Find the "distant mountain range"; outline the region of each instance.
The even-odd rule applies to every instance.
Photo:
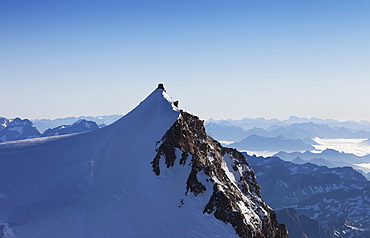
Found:
[[[41,134],[30,120],[17,118],[13,119],[0,118],[0,143],[5,142],[19,140],[34,138],[42,137],[55,136],[78,133],[99,129],[100,128],[95,122],[82,119],[78,120],[71,125],[63,125],[53,128],[48,128],[45,132]]]
[[[40,137],[41,135],[40,133],[35,127],[30,120],[17,118],[11,120],[4,118],[0,118],[0,142],[3,142],[17,140],[27,139]]]
[[[91,116],[69,117],[64,118],[52,119],[33,119],[31,120],[36,127],[41,133],[48,129],[58,127],[64,125],[70,125],[74,123],[79,120],[93,121],[101,127],[103,127],[100,125],[108,125],[114,122],[123,116],[121,115],[115,114],[117,115],[113,115],[95,116],[97,117]]]
[[[322,232],[329,231],[330,235],[320,236],[323,237],[370,237],[370,182],[362,175],[350,167],[334,168],[329,168],[325,166],[319,166],[308,163],[300,165],[285,161],[277,157],[268,157],[268,158],[252,156],[243,153],[247,159],[250,166],[254,169],[257,181],[262,186],[261,195],[269,205],[275,210],[282,210],[288,208],[292,208],[300,215],[304,215],[318,222],[321,227],[316,229],[316,235]],[[294,214],[289,216],[293,216],[294,224],[290,225],[284,220],[288,226],[289,234],[292,229],[301,234],[309,232],[306,227],[294,218]],[[310,222],[314,225],[308,227],[312,233],[315,229],[314,223]],[[292,236],[295,237],[308,237],[306,236]],[[280,212],[278,211],[278,218],[280,218]],[[321,237],[319,236],[307,236],[310,237]]]
[[[313,159],[323,159],[329,161],[333,163],[341,163],[344,165],[348,165],[354,163],[370,163],[370,155],[364,156],[357,156],[353,154],[341,152],[338,151],[333,149],[327,149],[319,153],[313,153],[309,151],[303,152],[290,152],[292,153],[284,152],[280,152],[274,155],[284,160],[288,161],[292,161],[298,158],[302,160],[307,162]]]
[[[310,138],[312,139],[317,137],[330,139],[343,138],[351,138],[349,139],[362,138],[366,139],[370,137],[370,127],[368,128],[359,130],[346,128],[347,127],[332,127],[328,125],[318,124],[311,122],[297,123],[286,125],[272,125],[266,129],[258,127],[253,127],[252,129],[244,130],[241,126],[229,124],[223,122],[217,123],[219,122],[207,121],[206,126],[207,132],[216,139],[224,141],[231,141],[238,142],[247,137],[252,135],[256,135],[267,138],[282,136],[288,139],[305,139]]]
[[[50,136],[55,136],[62,135],[71,134],[89,131],[99,129],[99,126],[93,121],[88,121],[84,119],[80,119],[71,125],[66,125],[58,126],[58,127],[46,130],[41,136],[43,137]]]
[[[286,152],[282,151],[273,155],[286,161],[290,161],[297,164],[301,164],[310,163],[323,166],[326,166],[330,168],[347,166],[351,166],[355,169],[361,170],[368,179],[370,179],[370,169],[357,165],[360,164],[366,164],[370,163],[370,155],[363,156],[359,156],[349,153],[340,152],[333,149],[327,149],[319,153],[313,153],[309,151],[303,152]]]
[[[259,135],[252,134],[239,142],[235,143],[229,145],[229,147],[236,148],[240,150],[259,151],[267,150],[270,151],[298,151],[313,150],[316,149],[312,146],[303,142],[302,140],[298,139],[287,139],[282,136],[272,137],[273,138],[259,136]]]
[[[207,120],[206,124],[212,123],[221,125],[226,126],[238,126],[246,130],[252,129],[252,128],[256,127],[260,128],[267,129],[272,126],[281,126],[285,127],[294,124],[309,123],[311,122],[320,125],[327,125],[333,128],[336,127],[344,127],[349,129],[358,131],[363,130],[370,130],[370,121],[349,121],[341,122],[333,119],[307,118],[303,118],[292,116],[289,119],[285,120],[272,119],[258,118],[244,118],[240,120],[234,120],[230,119],[222,120],[217,120],[211,119]]]
[[[216,139],[226,141],[240,141],[248,136],[245,130],[238,126],[229,125],[225,125],[222,123],[217,123],[207,122],[206,124],[205,122],[205,127],[209,135]]]
[[[206,129],[210,136],[226,144],[231,147],[234,147],[240,150],[253,151],[273,152],[282,151],[296,151],[315,150],[314,146],[319,145],[315,142],[316,138],[327,139],[366,139],[365,143],[370,144],[370,122],[366,121],[357,122],[351,121],[345,122],[341,122],[334,120],[311,119],[292,117],[287,120],[282,121],[275,119],[268,120],[261,118],[255,119],[247,118],[240,120],[221,120],[217,121],[212,119],[208,120],[205,124]]]

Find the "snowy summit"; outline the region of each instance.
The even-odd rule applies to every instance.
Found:
[[[159,85],[150,95],[128,114],[109,126],[86,133],[27,140],[0,144],[0,236],[7,237],[175,237],[288,237],[286,227],[277,222],[275,212],[262,201],[253,171],[248,165],[245,158],[236,150],[223,147],[205,133],[202,120],[178,108],[178,104],[169,97],[164,89],[163,85]]]

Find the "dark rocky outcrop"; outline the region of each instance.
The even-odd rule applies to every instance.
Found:
[[[171,167],[178,163],[183,166],[190,165],[191,169],[186,182],[186,191],[183,192],[190,197],[190,193],[194,196],[202,196],[208,187],[197,178],[201,174],[206,175],[208,181],[213,182],[213,188],[209,187],[213,192],[207,204],[204,204],[204,208],[203,213],[212,214],[218,219],[233,226],[237,234],[241,237],[289,237],[285,226],[278,223],[275,212],[264,203],[260,196],[260,187],[257,183],[255,177],[254,172],[249,166],[243,155],[235,149],[226,148],[222,147],[219,143],[207,135],[202,121],[197,117],[185,112],[181,111],[181,115],[175,123],[158,143],[157,154],[152,162],[153,172],[160,177],[162,169],[166,169],[160,167],[160,161],[163,160],[166,167]],[[180,157],[178,151],[182,151]]]
[[[165,91],[164,85],[161,83],[159,83],[157,88]]]

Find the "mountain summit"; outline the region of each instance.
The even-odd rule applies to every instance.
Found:
[[[86,133],[35,139],[0,144],[0,236],[5,237],[238,237],[288,237],[286,227],[277,222],[275,212],[264,203],[260,196],[260,186],[256,183],[254,172],[248,165],[245,158],[236,150],[223,147],[205,133],[203,122],[197,117],[178,108],[176,103],[168,96],[162,85],[153,91],[150,95],[128,114],[109,126]]]

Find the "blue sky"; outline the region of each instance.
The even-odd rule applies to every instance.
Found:
[[[51,118],[86,115],[125,114],[134,107],[154,89],[158,82],[163,82],[169,94],[180,101],[180,107],[199,115],[203,119],[214,118],[218,119],[251,117],[286,118],[290,116],[330,118],[341,120],[370,120],[370,65],[370,1],[337,0],[319,1],[265,1],[261,0],[225,1],[98,1],[92,0],[40,1],[0,0],[0,77],[1,97],[0,117]]]

